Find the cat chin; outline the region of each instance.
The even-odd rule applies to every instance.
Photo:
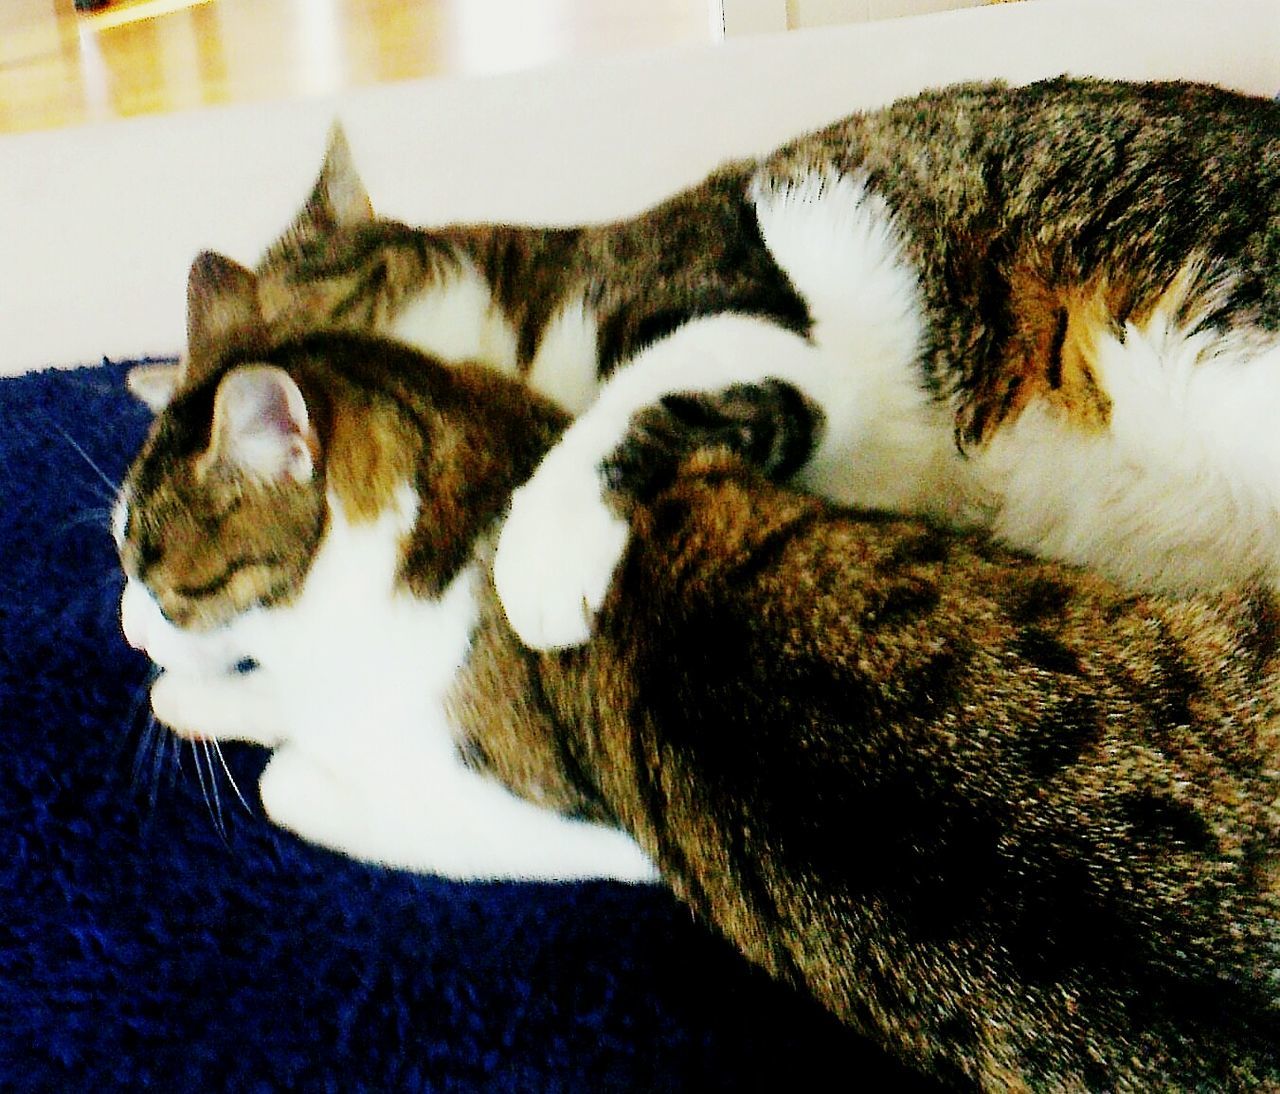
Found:
[[[279,696],[273,682],[263,674],[208,674],[165,671],[153,684],[151,692],[152,711],[157,719],[182,738],[197,741],[237,740],[273,748],[283,743],[287,717],[279,702]]]

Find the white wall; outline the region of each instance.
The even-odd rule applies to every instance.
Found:
[[[341,97],[203,111],[0,139],[0,373],[178,350],[183,342],[185,270],[198,250],[213,247],[249,263],[289,220],[311,184],[332,117],[341,115],[376,206],[389,214],[420,223],[481,218],[565,222],[626,214],[697,178],[725,157],[758,152],[808,128],[926,87],[960,79],[1000,76],[1019,82],[1066,72],[1120,77],[1188,77],[1270,95],[1280,90],[1280,2],[1267,0],[1036,0],[844,27],[747,38],[707,47],[481,79],[426,81],[385,86]]]

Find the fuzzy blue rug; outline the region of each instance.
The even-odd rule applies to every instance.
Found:
[[[147,664],[120,637],[115,614],[120,585],[108,525],[111,492],[144,434],[149,414],[123,390],[124,364],[0,380],[0,886],[0,1089],[105,1091],[428,1090],[596,1091],[818,1089],[839,1075],[842,1089],[905,1089],[904,1077],[805,998],[766,979],[660,889],[613,884],[459,884],[371,868],[305,845],[263,819],[254,788],[266,754],[246,746],[225,748],[228,763],[249,804],[241,805],[217,762],[198,771],[191,750],[149,727],[146,700]]]

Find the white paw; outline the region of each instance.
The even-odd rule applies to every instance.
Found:
[[[286,746],[274,754],[260,777],[259,792],[264,809],[271,821],[305,839],[332,849],[349,852],[350,833],[344,830],[351,824],[349,796],[333,775],[305,754]]]
[[[384,770],[367,769],[357,774],[289,744],[276,751],[260,778],[259,793],[270,821],[306,840],[359,860],[459,880],[530,879],[559,881],[590,878],[609,878],[645,884],[658,879],[656,867],[625,832],[552,813],[516,796],[488,778],[453,763],[443,767],[420,756],[400,756]]]
[[[556,649],[580,645],[590,638],[594,618],[602,604],[627,543],[629,526],[605,505],[595,464],[580,466],[554,452],[527,484],[514,493],[509,514],[500,534],[494,564],[494,583],[510,624],[523,643],[533,649]]]
[[[657,883],[662,879],[658,868],[629,835],[621,831],[606,829],[600,837],[600,858],[584,865],[579,875],[566,871],[555,876],[558,880],[567,877],[597,877],[613,879],[629,883],[646,884]]]
[[[273,823],[307,841],[363,862],[451,877],[475,876],[460,868],[458,846],[466,843],[467,822],[450,813],[448,798],[440,802],[422,789],[430,784],[430,773],[416,768],[413,757],[404,757],[394,773],[357,777],[297,747],[288,744],[275,752],[260,778],[259,793],[266,814]]]

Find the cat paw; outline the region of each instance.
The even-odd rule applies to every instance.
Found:
[[[449,796],[423,792],[431,781],[431,771],[407,756],[401,757],[394,770],[367,769],[353,777],[351,770],[317,757],[291,744],[275,751],[259,780],[259,794],[266,816],[277,826],[308,842],[362,862],[461,879],[476,877],[459,860],[466,847],[468,824],[451,810]]]
[[[350,854],[350,829],[352,825],[349,795],[333,774],[304,754],[287,746],[276,751],[260,776],[259,793],[265,813],[273,823],[310,842]]]
[[[791,384],[770,377],[757,383],[731,385],[719,390],[670,393],[633,415],[625,438],[603,463],[604,476],[613,491],[641,502],[649,501],[673,480],[681,464],[695,451],[720,449],[736,455],[776,481],[784,481],[798,471],[813,452],[822,429],[822,410]]]
[[[590,638],[594,619],[604,600],[628,540],[629,525],[609,509],[602,496],[602,484],[594,464],[584,468],[553,457],[514,496],[498,541],[493,571],[495,586],[511,627],[524,644],[534,649],[558,649],[580,645]]]

